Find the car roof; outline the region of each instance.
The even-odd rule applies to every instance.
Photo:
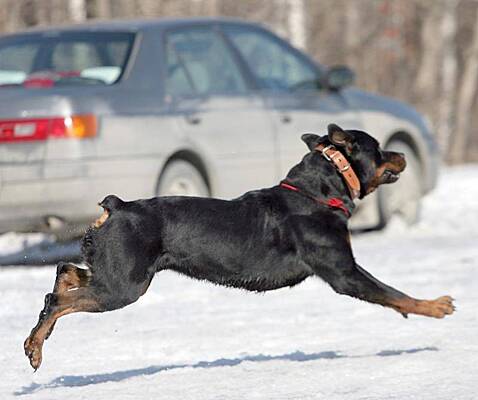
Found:
[[[108,20],[92,19],[82,23],[56,26],[38,27],[34,27],[21,31],[8,34],[0,37],[8,37],[27,34],[58,32],[95,31],[138,31],[162,29],[167,29],[184,26],[199,24],[208,24],[229,23],[253,26],[261,26],[260,24],[236,18],[222,17],[196,17],[194,18],[153,18],[131,19],[120,19]]]

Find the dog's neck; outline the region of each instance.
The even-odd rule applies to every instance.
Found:
[[[332,198],[340,198],[351,214],[355,206],[343,177],[332,163],[317,153],[313,154],[311,153],[305,157],[302,161],[291,169],[287,175],[286,180],[290,184],[311,194],[319,200],[327,201]]]

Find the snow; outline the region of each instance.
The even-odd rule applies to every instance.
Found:
[[[39,233],[20,233],[10,232],[0,236],[0,265],[41,265],[50,264],[62,259],[67,260],[75,260],[79,258],[80,252],[80,245],[78,241],[62,242],[58,242],[54,235]]]
[[[478,165],[445,169],[435,192],[426,199],[421,223],[411,229],[394,220],[385,233],[363,234],[352,238],[357,261],[369,271],[387,283],[416,297],[431,298],[449,294],[456,298],[457,313],[440,321],[411,315],[407,321],[396,312],[336,294],[319,279],[311,279],[292,289],[283,289],[261,295],[200,283],[167,271],[156,276],[148,292],[137,303],[118,311],[101,314],[74,314],[61,319],[50,339],[45,343],[43,365],[34,375],[22,348],[23,341],[35,323],[42,307],[44,294],[51,290],[55,274],[53,266],[37,268],[15,267],[0,269],[0,349],[0,399],[250,399],[475,399],[478,391],[478,315],[475,308],[478,300],[477,268],[478,264]],[[18,252],[19,235],[0,237],[1,256]]]

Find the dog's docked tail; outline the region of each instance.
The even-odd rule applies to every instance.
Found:
[[[114,195],[107,195],[99,204],[106,212],[110,213],[114,212],[114,210],[121,208],[122,204],[123,206],[125,202],[118,197]]]
[[[118,197],[114,195],[109,195],[103,199],[99,204],[104,210],[102,215],[94,222],[93,227],[97,228],[101,227],[114,211],[120,208],[124,205],[124,202]]]

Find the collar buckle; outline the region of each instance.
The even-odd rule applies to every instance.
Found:
[[[320,150],[324,158],[329,161],[332,161],[334,157],[337,153],[335,153],[331,156],[330,157],[327,153],[328,150],[332,150],[336,151],[336,149],[333,145],[329,145]]]

